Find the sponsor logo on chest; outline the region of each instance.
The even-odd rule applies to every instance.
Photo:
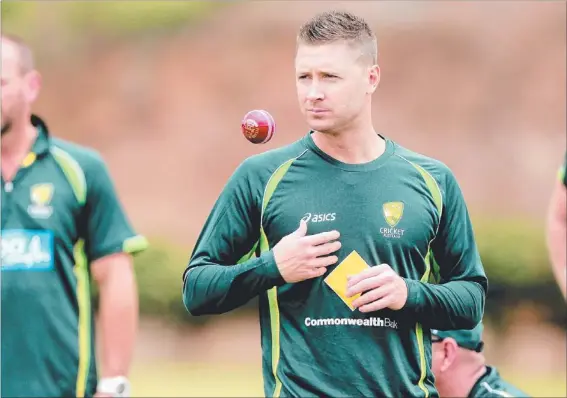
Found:
[[[365,327],[383,327],[395,329],[398,329],[398,321],[389,318],[375,317],[370,317],[365,319],[347,318],[314,318],[308,317],[304,319],[305,326],[310,327],[346,326]]]
[[[49,270],[53,269],[54,262],[53,235],[52,231],[30,230],[21,230],[2,230],[0,239],[1,247],[1,270],[5,271],[28,270],[32,271]]]
[[[300,219],[306,222],[317,223],[328,222],[335,221],[336,217],[336,213],[332,212],[334,213],[305,213],[305,215]]]
[[[404,203],[400,201],[395,202],[388,202],[383,204],[382,208],[382,212],[385,220],[389,227],[380,227],[380,233],[386,238],[394,238],[399,239],[404,235],[405,229],[397,228],[396,227],[401,220],[403,216],[404,208]]]

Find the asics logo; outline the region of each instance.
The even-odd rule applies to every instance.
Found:
[[[324,213],[318,214],[306,213],[301,219],[302,221],[315,223],[326,222],[334,221],[336,218],[336,213]]]

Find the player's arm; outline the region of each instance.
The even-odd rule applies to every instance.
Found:
[[[188,311],[193,315],[218,314],[230,311],[244,304],[260,293],[284,283],[275,261],[273,251],[266,251],[258,257],[253,256],[260,238],[260,217],[263,188],[262,179],[260,173],[254,173],[249,160],[238,167],[225,186],[208,217],[196,243],[187,268],[183,276],[183,302]]]
[[[469,214],[460,188],[453,174],[448,170],[444,173],[443,196],[443,207],[437,235],[432,244],[432,252],[433,256],[430,260],[434,271],[437,267],[434,263],[438,264],[438,272],[441,279],[440,284],[434,284],[412,280],[406,280],[408,291],[407,300],[404,307],[404,312],[410,312],[424,327],[442,330],[461,329],[471,329],[481,321],[483,312],[488,283],[479,254]]]
[[[147,245],[145,238],[135,234],[120,203],[108,171],[102,159],[92,156],[85,172],[87,181],[87,199],[85,208],[84,223],[85,250],[93,279],[98,286],[99,296],[100,349],[101,380],[120,376],[127,377],[129,372],[135,340],[138,318],[138,298],[133,265],[132,255],[145,249]]]
[[[567,177],[564,166],[560,172],[560,178],[556,183],[553,190],[549,206],[546,226],[547,244],[553,272],[562,294],[567,299],[567,260],[566,256],[567,246],[566,240],[567,240]]]

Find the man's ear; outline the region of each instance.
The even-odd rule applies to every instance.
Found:
[[[34,70],[29,72],[28,72],[25,78],[26,85],[25,88],[25,94],[27,102],[31,103],[35,102],[39,95],[41,89],[42,83],[42,79],[40,73]]]
[[[369,94],[373,94],[376,90],[379,84],[380,80],[380,69],[378,65],[373,65],[368,69],[368,73],[369,77],[367,93]]]
[[[453,338],[446,338],[441,342],[444,356],[443,358],[443,362],[440,370],[444,372],[452,366],[455,362],[457,357],[458,351],[458,346],[456,342]]]

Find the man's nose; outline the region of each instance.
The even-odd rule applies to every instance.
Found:
[[[309,87],[307,94],[307,100],[312,101],[322,100],[324,99],[324,95],[319,85],[315,82],[313,82]]]

